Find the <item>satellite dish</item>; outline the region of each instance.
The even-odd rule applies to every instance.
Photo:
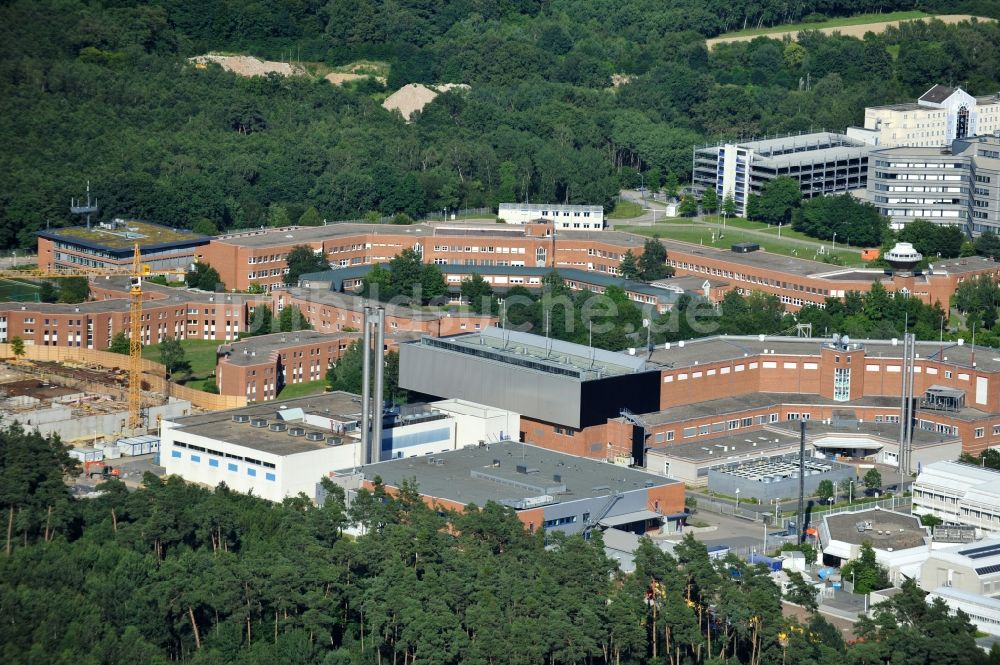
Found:
[[[835,346],[839,344],[841,339],[839,333],[834,333],[832,336],[832,341]]]
[[[845,334],[841,337],[841,341],[845,349],[847,348],[850,342],[850,340],[849,336]]]

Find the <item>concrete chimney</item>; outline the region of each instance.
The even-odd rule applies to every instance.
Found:
[[[383,307],[378,307],[375,318],[375,353],[374,358],[375,368],[372,417],[374,418],[372,429],[371,456],[370,463],[380,461],[384,406],[384,374],[385,356],[384,319],[385,311]]]
[[[364,309],[361,341],[363,345],[362,399],[361,448],[361,465],[371,464],[370,428],[371,422],[370,378],[371,372],[371,316],[372,308],[366,306]]]

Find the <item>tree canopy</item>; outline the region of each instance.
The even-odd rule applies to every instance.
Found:
[[[118,216],[211,232],[397,215],[415,217],[446,209],[495,207],[502,199],[611,205],[619,188],[641,174],[650,189],[664,182],[672,195],[690,178],[691,146],[711,141],[860,125],[864,106],[914,100],[932,82],[961,81],[976,94],[990,94],[999,87],[1000,27],[993,23],[912,22],[863,39],[809,32],[790,43],[765,37],[706,48],[704,39],[723,31],[800,20],[817,9],[827,16],[849,15],[870,8],[837,0],[818,7],[749,0],[727,3],[682,0],[668,5],[632,0],[609,4],[584,0],[517,0],[501,3],[358,2],[345,4],[311,0],[291,3],[171,0],[101,2],[16,0],[0,5],[1,44],[0,109],[5,119],[0,169],[7,177],[7,193],[0,201],[0,247],[34,246],[36,230],[75,223],[64,202],[81,193],[85,173],[100,202],[99,222]],[[302,63],[306,75],[241,77],[212,64],[199,69],[186,59],[213,50]],[[408,123],[380,106],[386,95],[410,83],[431,83],[466,82],[471,89],[441,94]],[[366,62],[385,76],[333,86],[318,73]],[[893,0],[879,11],[913,7]],[[986,5],[975,13],[997,14]]]

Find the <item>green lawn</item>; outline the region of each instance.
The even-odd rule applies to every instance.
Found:
[[[309,396],[323,393],[327,385],[325,379],[297,384],[292,384],[284,386],[277,396],[280,399],[290,399]]]
[[[745,241],[759,243],[764,250],[778,254],[812,260],[821,260],[823,256],[816,256],[815,251],[800,245],[779,240],[776,235],[773,239],[763,239],[757,235],[745,233],[739,228],[726,231],[722,239],[716,235],[713,241],[713,231],[719,233],[716,229],[706,226],[675,226],[659,225],[652,227],[619,227],[620,230],[648,236],[658,235],[659,237],[724,249],[729,248],[732,244]],[[864,265],[857,250],[846,251],[840,250],[835,253],[844,266],[859,266]]]
[[[896,11],[898,12],[862,14],[848,17],[832,18],[822,22],[784,24],[771,27],[747,29],[719,35],[717,39],[724,39],[734,37],[762,35],[778,32],[810,30],[850,26],[892,21],[927,18],[933,15],[920,11]]]
[[[221,342],[214,340],[180,340],[185,351],[186,357],[191,366],[191,373],[193,378],[206,378],[215,372],[216,364],[216,351]],[[143,358],[160,363],[159,345],[153,344],[143,348]]]
[[[607,219],[625,219],[634,218],[642,215],[643,210],[640,204],[631,201],[623,200],[619,200],[616,204],[614,210],[607,215]]]

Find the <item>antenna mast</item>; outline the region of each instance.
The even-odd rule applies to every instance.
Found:
[[[88,232],[91,228],[91,214],[96,213],[98,209],[96,198],[92,204],[90,194],[90,183],[88,179],[86,189],[86,202],[76,200],[71,198],[70,213],[76,215],[86,215],[86,224]]]

